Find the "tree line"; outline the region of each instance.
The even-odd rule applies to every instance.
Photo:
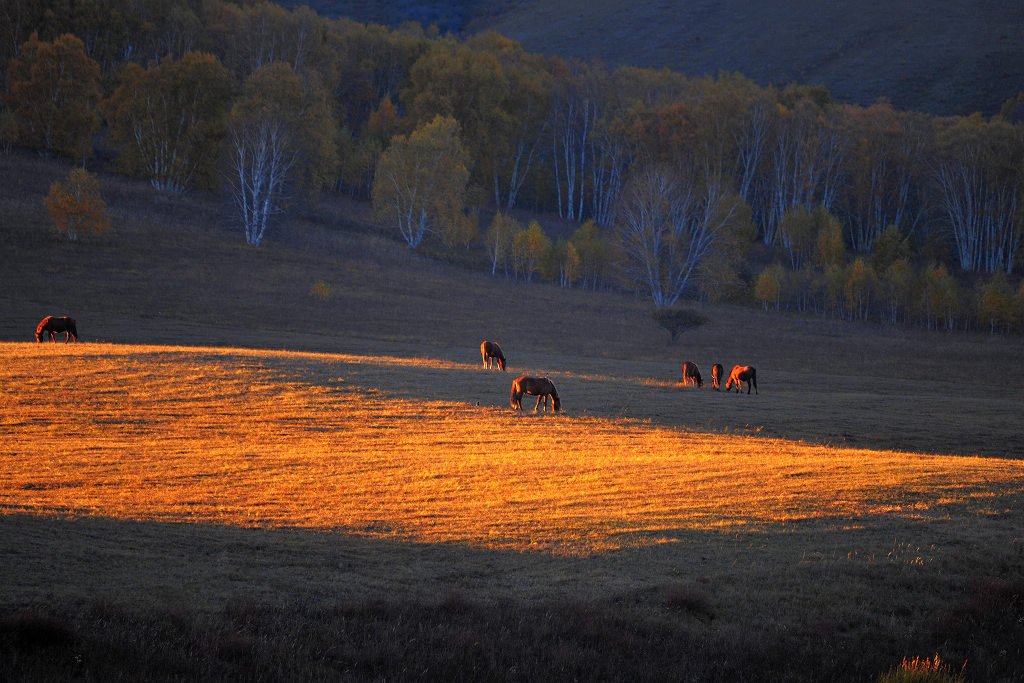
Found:
[[[754,302],[767,308],[946,329],[1016,330],[1024,324],[1024,287],[1019,280],[1024,226],[1024,94],[1008,100],[997,116],[940,117],[895,109],[883,100],[866,107],[835,102],[822,87],[795,85],[762,87],[737,74],[693,78],[667,70],[619,67],[533,54],[494,32],[462,40],[411,24],[396,29],[322,17],[305,7],[289,11],[271,3],[216,0],[6,0],[0,4],[0,57],[6,62],[0,141],[84,161],[98,144],[114,150],[111,168],[168,191],[219,190],[229,199],[247,242],[258,246],[278,213],[323,191],[372,201],[377,216],[412,248],[473,255],[497,276],[549,280],[567,286],[627,288],[649,297],[657,308],[670,308],[684,298]],[[548,213],[579,227],[552,240],[538,221],[516,219],[525,210]]]

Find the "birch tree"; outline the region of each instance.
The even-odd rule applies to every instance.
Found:
[[[232,200],[249,245],[259,246],[272,217],[282,212],[291,188],[321,189],[333,173],[336,160],[332,120],[323,91],[301,77],[287,64],[275,63],[257,70],[246,81],[243,94],[235,104],[229,119],[226,177]]]
[[[890,105],[880,103],[867,108],[848,106],[841,111],[839,125],[844,147],[844,169],[845,181],[841,190],[838,203],[846,217],[851,248],[860,252],[870,251],[873,242],[888,226],[893,225],[908,234],[912,233],[923,214],[919,194],[926,139],[929,127],[923,117],[894,111]]]
[[[799,205],[807,207],[821,205],[831,212],[839,186],[842,151],[839,135],[825,113],[810,101],[802,100],[792,110],[784,110],[777,122],[775,138],[770,153],[770,168],[767,181],[769,187],[763,237],[766,244],[774,244],[779,237],[778,227],[787,210]]]
[[[454,118],[438,116],[430,123],[417,128],[409,136],[397,135],[379,161],[372,191],[374,212],[380,219],[394,224],[409,247],[417,248],[428,233],[440,223],[459,220],[464,209],[466,188],[469,179],[468,158],[459,135],[459,126]]]
[[[120,86],[102,106],[110,131],[110,140],[120,151],[119,166],[128,173],[148,178],[154,187],[179,192],[191,187],[211,185],[212,167],[224,132],[230,95],[230,84],[227,70],[210,54],[189,53],[180,61],[167,59],[144,70],[135,64],[126,65]]]
[[[1000,269],[1011,275],[1024,236],[1024,229],[1018,208],[1018,198],[1022,189],[1021,168],[1024,163],[1024,140],[1019,129],[1003,121],[984,122],[979,115],[952,122],[942,133],[943,152],[937,163],[935,175],[940,197],[940,206],[954,242],[960,267],[969,272],[994,272]]]
[[[712,252],[721,231],[734,217],[737,204],[725,201],[724,183],[720,174],[707,174],[703,177],[691,170],[683,178],[678,170],[659,163],[645,163],[633,171],[620,198],[616,226],[627,273],[638,288],[650,297],[657,308],[670,307],[687,291],[702,261]]]

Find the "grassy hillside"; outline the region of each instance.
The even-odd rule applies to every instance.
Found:
[[[729,430],[759,428],[772,436],[870,447],[964,454],[1021,455],[1020,443],[998,437],[1021,405],[1009,388],[1024,383],[1021,338],[938,334],[769,313],[737,306],[697,306],[709,322],[670,344],[668,334],[653,321],[649,302],[630,295],[579,291],[546,284],[513,282],[419,257],[387,232],[359,219],[363,205],[325,203],[270,230],[266,248],[253,249],[223,220],[224,210],[213,198],[157,194],[146,183],[106,177],[103,190],[114,219],[110,234],[78,244],[60,240],[50,232],[41,199],[52,181],[65,175],[66,168],[30,156],[0,156],[0,171],[6,176],[0,225],[6,241],[0,259],[5,284],[0,294],[0,340],[32,341],[35,326],[44,315],[73,314],[83,338],[90,341],[238,346],[312,351],[427,356],[458,362],[478,362],[481,339],[499,340],[509,358],[511,374],[525,367],[607,375],[608,391],[584,406],[567,397],[568,411],[643,418],[696,429]],[[762,391],[805,403],[807,411],[780,411],[761,401],[750,415],[737,404],[698,403],[681,412],[668,399],[622,400],[613,386],[615,377],[640,375],[670,385],[678,380],[682,361],[694,360],[709,377],[711,364],[751,364],[758,368]],[[903,417],[925,406],[933,421],[919,428],[903,425]],[[858,398],[838,415],[837,394]],[[313,290],[318,281],[329,288],[325,298]]]
[[[441,28],[492,29],[519,41],[529,50],[546,54],[599,58],[609,63],[669,68],[693,75],[739,71],[762,85],[794,82],[825,85],[841,101],[868,104],[887,96],[897,107],[938,114],[995,113],[1003,101],[1024,90],[1024,50],[1018,38],[1024,25],[1024,8],[1012,0],[968,4],[954,0],[898,2],[823,3],[810,0],[753,3],[742,0],[689,0],[683,3],[555,0],[522,0],[515,2],[443,3],[391,3],[390,14],[382,14],[382,4],[324,0],[317,7],[322,13],[349,16],[365,21],[398,23],[404,18],[420,19],[430,13]]]
[[[50,234],[40,198],[68,169],[27,155],[2,155],[0,167],[0,549],[0,678],[5,680],[130,679],[447,680],[629,679],[872,680],[907,657],[936,655],[976,680],[1011,680],[1024,654],[1021,409],[1021,338],[935,334],[767,314],[739,307],[701,307],[708,323],[671,344],[641,298],[506,281],[419,257],[360,215],[361,207],[329,200],[276,226],[260,249],[247,248],[213,197],[157,194],[144,183],[101,177],[113,219],[110,234],[72,244]],[[760,393],[751,396],[681,387],[679,364],[756,364]],[[565,412],[517,415],[507,409],[510,379],[524,372],[549,375],[559,387]],[[44,314],[75,315],[84,344],[35,344],[31,333]],[[511,365],[508,373],[480,370],[479,341],[500,340]]]

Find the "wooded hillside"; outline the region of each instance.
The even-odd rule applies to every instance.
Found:
[[[325,18],[304,7],[291,12],[271,3],[105,1],[88,7],[27,3],[5,6],[7,72],[2,140],[145,179],[162,191],[220,191],[247,242],[258,247],[267,231],[325,191],[371,201],[377,220],[397,231],[412,249],[519,280],[541,278],[568,286],[633,290],[665,309],[687,298],[741,302],[839,317],[948,329],[1016,330],[1024,319],[1024,293],[1019,280],[1024,229],[1024,96],[1009,97],[995,116],[935,116],[878,103],[866,106],[838,102],[818,86],[764,87],[738,73],[696,78],[669,71],[542,56],[490,31],[465,40],[438,36],[411,24],[398,29]]]

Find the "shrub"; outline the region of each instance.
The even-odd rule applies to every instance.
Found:
[[[317,279],[310,288],[310,294],[315,297],[324,300],[328,299],[331,295],[332,291],[330,285],[322,279]]]

